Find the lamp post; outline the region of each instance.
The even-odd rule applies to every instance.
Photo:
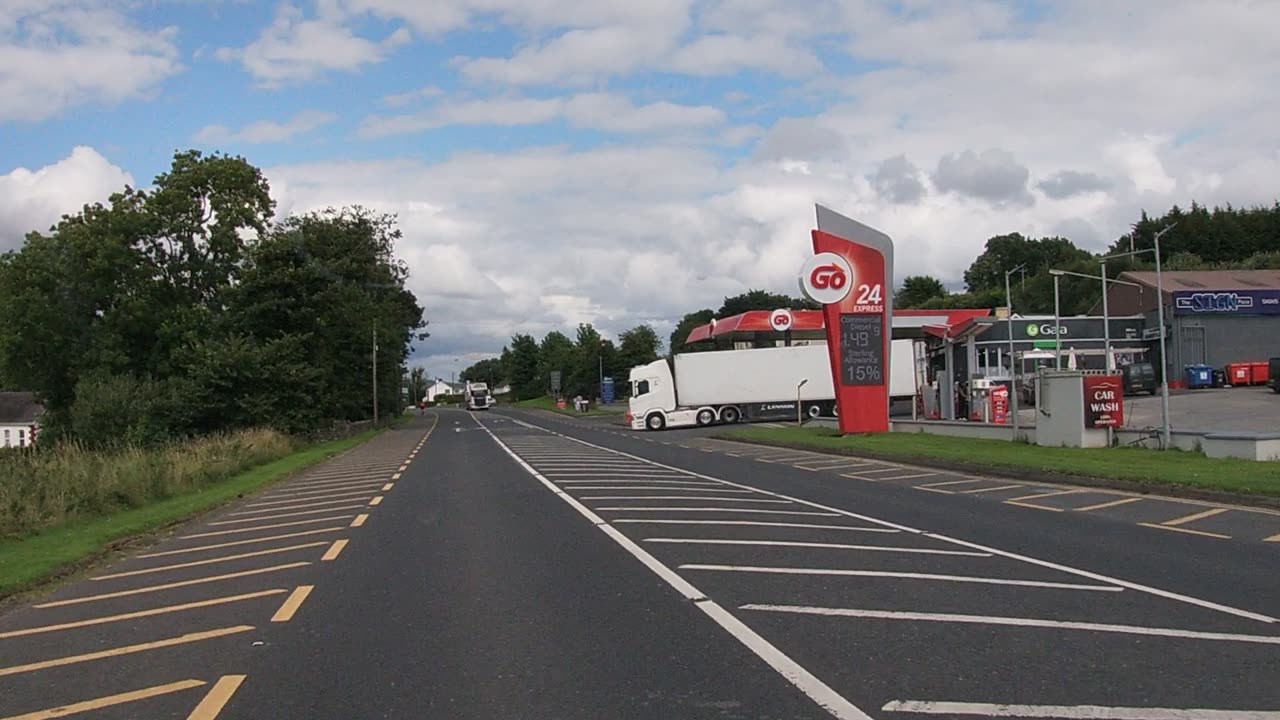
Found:
[[[1009,279],[1011,275],[1024,269],[1025,262],[1005,272],[1004,276],[1006,293],[1008,343],[1010,360],[1010,403],[1013,420],[1013,440],[1017,441],[1019,435],[1020,419],[1020,413],[1017,382],[1018,374],[1018,369],[1015,364],[1014,337],[1012,315],[1013,317],[1010,284]]]
[[[1060,303],[1060,279],[1063,274],[1063,271],[1051,269],[1049,272],[1053,278],[1054,288],[1055,348],[1055,370],[1061,370],[1061,326]]]
[[[798,383],[796,387],[797,389],[797,422],[798,426],[803,426],[803,417],[801,395],[801,389],[808,382],[808,378],[803,378]]]
[[[1150,253],[1154,253],[1155,262],[1157,300],[1157,319],[1159,326],[1159,343],[1162,368],[1161,373],[1161,396],[1162,416],[1161,449],[1169,449],[1171,442],[1171,431],[1169,419],[1168,382],[1167,378],[1168,364],[1166,345],[1166,330],[1164,320],[1164,302],[1160,245],[1160,238],[1175,227],[1178,223],[1174,222],[1156,232],[1153,241],[1153,248],[1115,254],[1103,257],[1103,263],[1108,258],[1115,258]]]

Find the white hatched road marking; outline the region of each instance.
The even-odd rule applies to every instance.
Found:
[[[581,500],[688,500],[707,502],[765,503],[770,504],[791,504],[786,501],[750,498],[718,497],[671,495],[667,496],[639,495],[621,495],[619,496],[588,496],[580,497]]]
[[[918,554],[978,557],[992,557],[991,553],[920,548],[881,546],[795,541],[715,539],[684,538],[645,538],[645,542],[658,543],[724,545],[763,546],[840,549]]]
[[[1015,586],[1087,591],[1120,592],[1124,589],[1111,585],[1091,585],[971,576],[923,573],[818,568],[720,565],[710,564],[683,564],[677,569],[794,575],[867,577],[929,580],[949,582]]]
[[[696,520],[674,519],[613,519],[612,524],[659,524],[682,525],[713,525],[775,527],[851,531],[892,534],[901,532],[899,530],[886,528],[874,528],[838,525],[826,525],[820,524],[738,520]]]
[[[891,702],[882,707],[883,711],[925,714],[960,715],[975,715],[989,717],[1058,718],[1070,720],[1280,720],[1280,711],[1264,711],[1117,707],[1083,705],[1069,706],[1025,705],[985,703],[904,700]]]

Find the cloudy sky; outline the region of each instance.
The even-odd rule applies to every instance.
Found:
[[[541,333],[590,321],[610,335],[642,321],[668,331],[679,315],[755,286],[793,293],[817,201],[877,227],[895,238],[899,274],[931,273],[954,286],[987,237],[998,233],[1061,234],[1092,250],[1123,234],[1142,208],[1159,214],[1175,203],[1270,203],[1280,196],[1280,41],[1280,1],[1084,0],[997,2],[974,0],[328,0],[276,3],[241,0],[3,0],[0,11],[0,250],[18,246],[22,235],[130,183],[144,186],[167,166],[175,148],[236,152],[266,170],[282,213],[356,203],[398,214],[406,237],[399,249],[435,333],[415,360],[441,375],[498,350],[513,331]]]

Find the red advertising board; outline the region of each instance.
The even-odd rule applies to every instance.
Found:
[[[1086,375],[1083,380],[1085,428],[1121,427],[1124,423],[1122,378],[1118,375]]]
[[[989,400],[991,408],[991,422],[995,424],[1005,424],[1008,422],[1009,400],[1009,390],[1007,386],[1003,385],[995,385],[991,390],[989,396]]]
[[[819,229],[812,232],[814,256],[802,269],[800,283],[805,296],[823,305],[840,431],[844,433],[888,432],[889,377],[891,338],[892,288],[886,281],[892,266],[892,241],[882,233],[819,206]]]

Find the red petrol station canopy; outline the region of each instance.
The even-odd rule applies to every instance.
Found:
[[[906,336],[911,335],[905,330],[914,329],[941,337],[948,335],[955,336],[957,329],[966,324],[971,325],[976,318],[989,316],[991,312],[985,309],[923,310],[906,309],[893,311],[893,324],[895,335]],[[770,324],[770,311],[750,311],[693,328],[686,340],[686,345],[717,339],[744,340],[761,333],[781,336]],[[822,310],[792,310],[793,320],[793,337],[797,339],[819,339],[825,337],[825,325]]]

